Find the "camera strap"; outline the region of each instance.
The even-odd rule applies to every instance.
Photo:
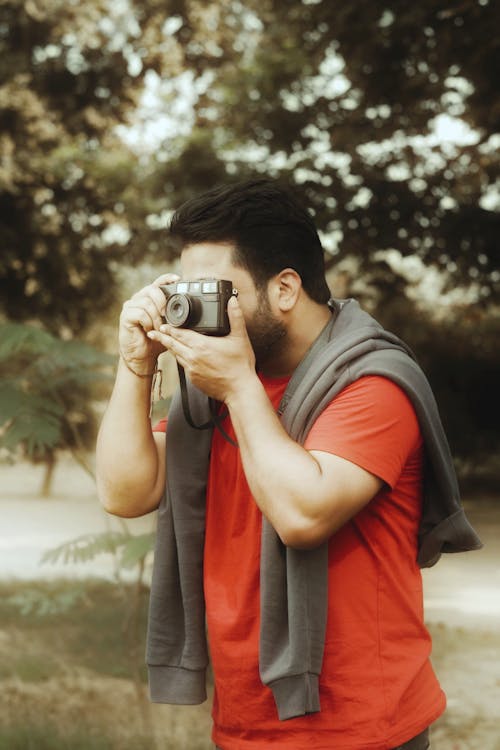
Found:
[[[226,441],[235,447],[239,445],[230,437],[222,426],[222,422],[228,414],[227,408],[219,413],[219,402],[211,398],[208,399],[211,418],[206,422],[200,425],[195,424],[192,418],[189,403],[188,392],[184,368],[177,363],[180,385],[182,405],[184,416],[189,425],[194,429],[201,430],[210,429],[214,427],[220,431]]]

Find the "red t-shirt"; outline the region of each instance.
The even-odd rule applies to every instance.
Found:
[[[345,458],[383,479],[386,485],[366,507],[332,536],[329,545],[329,596],[327,630],[320,684],[321,712],[279,722],[272,693],[260,680],[258,666],[259,623],[259,575],[261,514],[249,491],[238,450],[214,430],[208,486],[204,571],[208,634],[215,681],[213,741],[224,750],[305,750],[389,750],[420,733],[444,711],[445,698],[429,662],[431,641],[423,622],[422,580],[416,561],[417,534],[421,510],[422,441],[417,419],[407,396],[394,384],[383,377],[363,377],[341,392],[319,417],[306,439],[305,449],[329,452]],[[287,379],[262,379],[269,398],[276,408],[286,387]],[[234,437],[229,417],[224,428]]]

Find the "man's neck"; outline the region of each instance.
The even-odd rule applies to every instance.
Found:
[[[259,369],[266,377],[280,377],[291,376],[298,365],[323,329],[331,319],[331,309],[326,305],[315,304],[302,316],[296,315],[287,327],[287,336],[279,342],[277,348],[269,359],[259,364]]]

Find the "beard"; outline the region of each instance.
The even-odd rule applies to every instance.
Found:
[[[251,319],[246,322],[247,331],[255,356],[257,369],[260,369],[266,365],[272,363],[272,360],[286,347],[287,331],[283,323],[274,316],[270,307],[267,296],[265,292],[258,293],[258,304],[257,309]]]

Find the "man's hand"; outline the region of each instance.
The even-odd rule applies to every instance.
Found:
[[[234,390],[242,388],[246,380],[255,377],[255,357],[249,340],[243,315],[236,298],[232,296],[228,303],[228,315],[231,331],[226,337],[212,337],[187,329],[173,327],[167,324],[161,325],[159,332],[152,327],[147,334],[150,341],[160,344],[174,355],[177,361],[184,369],[191,382],[210,397],[222,402],[226,401]]]
[[[163,349],[160,343],[146,335],[152,330],[159,329],[163,322],[163,315],[166,304],[166,298],[159,286],[177,281],[179,277],[173,274],[163,274],[152,283],[139,291],[124,303],[120,317],[119,336],[119,343],[120,355],[125,362],[133,371],[142,376],[153,372],[157,358]]]
[[[112,394],[100,427],[96,450],[96,476],[99,497],[106,511],[121,517],[137,517],[157,509],[165,490],[166,462],[165,433],[153,433],[151,428],[150,407],[151,376],[154,371],[157,357],[163,348],[158,342],[148,338],[148,332],[162,325],[166,299],[159,286],[177,281],[178,277],[172,274],[163,274],[152,283],[133,295],[122,307],[119,331],[120,361]]]

